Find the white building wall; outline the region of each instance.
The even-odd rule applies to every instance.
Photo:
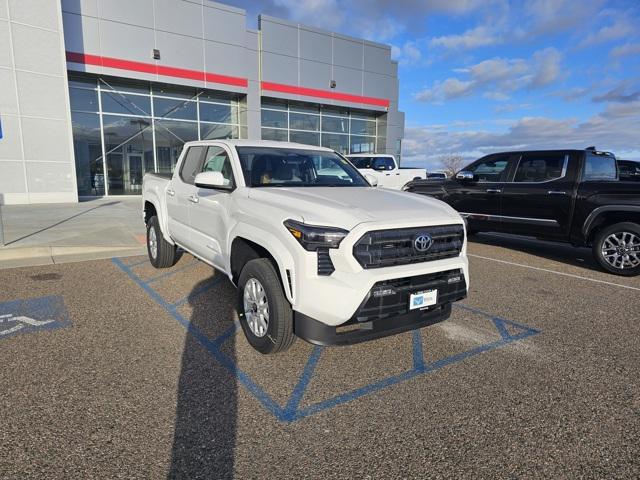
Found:
[[[52,0],[0,0],[0,120],[2,124],[3,137],[0,141],[0,204],[71,202],[77,201],[72,136],[61,9],[60,2]]]

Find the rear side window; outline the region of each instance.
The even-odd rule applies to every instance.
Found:
[[[372,168],[371,165],[371,157],[348,157],[352,163],[357,167],[355,168],[363,169],[367,169]]]
[[[562,154],[524,154],[518,165],[513,182],[526,182],[531,183],[548,181],[561,178],[566,170],[567,156]]]
[[[194,185],[195,177],[201,170],[201,165],[204,149],[206,147],[198,146],[193,146],[188,149],[180,171],[180,178],[186,183]]]
[[[610,156],[598,155],[587,153],[585,160],[583,176],[583,181],[609,181],[617,179],[617,167],[615,158]]]
[[[389,157],[378,157],[373,159],[373,168],[377,170],[393,170],[395,166],[393,159]]]

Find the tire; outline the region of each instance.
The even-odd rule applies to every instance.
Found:
[[[173,267],[181,257],[181,252],[179,252],[176,246],[171,244],[165,240],[162,234],[157,216],[153,216],[147,223],[147,249],[149,260],[154,267],[159,269]],[[155,250],[154,247],[154,239],[155,241]]]
[[[606,271],[621,276],[636,276],[640,274],[640,250],[629,250],[640,248],[640,225],[630,222],[622,222],[606,227],[596,233],[593,245],[593,253],[594,257],[602,268]],[[605,256],[605,251],[610,254]]]
[[[290,305],[285,296],[276,271],[270,259],[259,258],[250,261],[245,265],[241,272],[238,283],[238,309],[241,325],[247,340],[254,349],[264,354],[272,354],[285,351],[292,345],[296,338],[293,332],[293,313]],[[263,300],[263,296],[266,301],[267,322],[264,322],[264,310],[260,310],[264,304],[256,300]],[[255,311],[245,311],[254,307]],[[258,293],[253,296],[252,291]],[[253,322],[253,327],[249,325]],[[256,290],[251,289],[255,286]]]

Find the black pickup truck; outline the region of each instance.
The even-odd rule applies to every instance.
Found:
[[[568,242],[576,246],[591,246],[596,261],[607,271],[618,275],[631,276],[640,274],[640,183],[627,175],[621,175],[621,168],[613,154],[590,147],[584,150],[525,151],[490,154],[474,162],[451,178],[443,181],[431,180],[418,180],[408,183],[402,190],[436,197],[451,205],[467,219],[468,232],[493,231],[532,236],[542,239]]]

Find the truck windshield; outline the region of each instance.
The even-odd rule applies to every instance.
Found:
[[[343,187],[368,187],[369,183],[364,178],[348,161],[333,152],[270,147],[236,147],[239,157],[246,185],[252,187],[311,187],[320,186]]]

